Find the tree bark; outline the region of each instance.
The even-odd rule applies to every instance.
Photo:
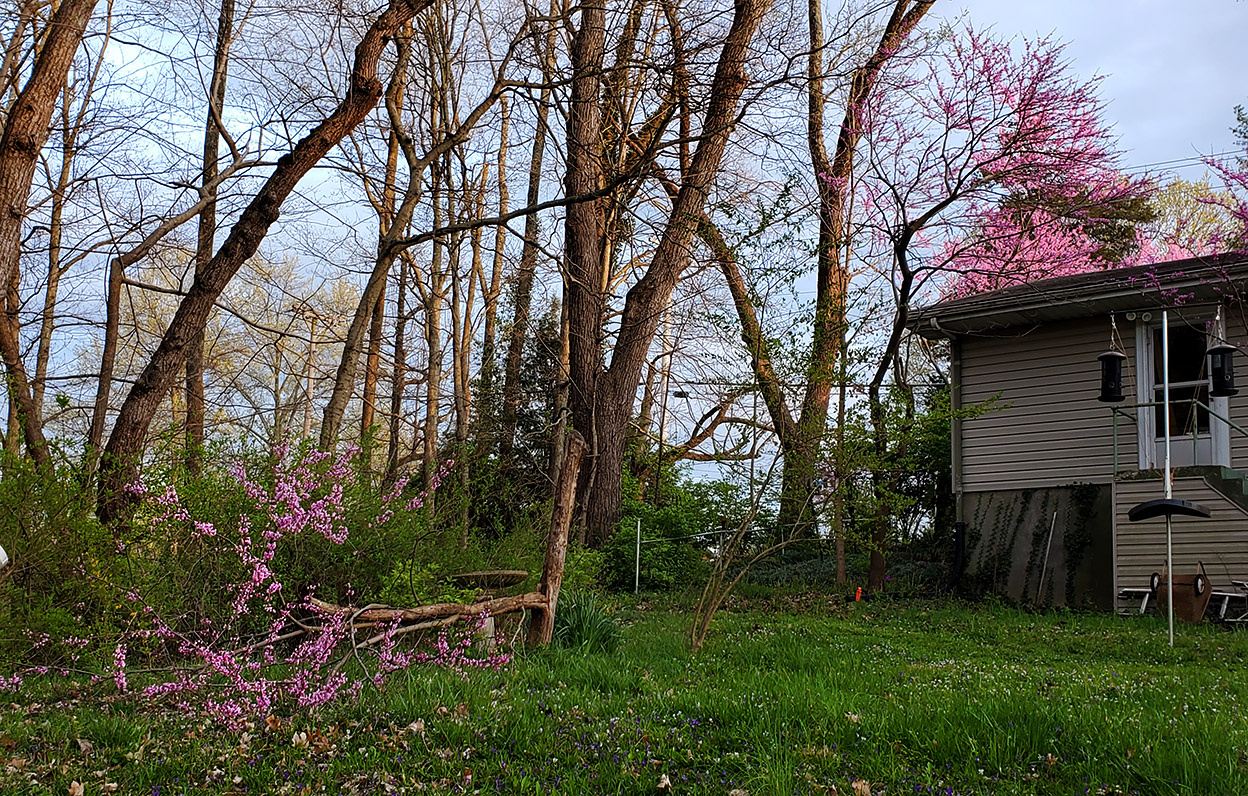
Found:
[[[603,241],[603,220],[600,202],[583,202],[570,205],[565,212],[564,245],[566,271],[565,291],[569,320],[569,376],[572,386],[568,394],[573,426],[588,443],[589,466],[582,470],[580,489],[592,546],[598,546],[610,535],[610,530],[597,528],[588,517],[588,497],[595,484],[601,444],[597,433],[598,423],[594,402],[602,366],[601,335],[602,296],[600,271]],[[571,196],[586,195],[598,189],[603,180],[600,95],[602,70],[605,54],[605,0],[588,0],[580,5],[580,24],[572,43],[570,54],[572,77],[568,116],[565,194]]]
[[[46,36],[32,67],[31,75],[9,110],[0,139],[0,285],[8,285],[14,272],[18,269],[21,252],[21,229],[24,222],[38,156],[47,140],[50,121],[70,67],[97,0],[63,0],[49,21]]]
[[[438,445],[441,415],[441,388],[444,354],[441,328],[445,278],[444,267],[446,238],[435,238],[429,268],[429,285],[422,289],[425,346],[427,355],[425,375],[424,418],[422,430],[422,485],[429,492],[426,505],[432,512],[437,497],[432,488],[434,477],[438,469]],[[431,190],[434,229],[442,227],[443,176],[449,164],[444,161],[434,171]]]
[[[396,312],[394,346],[394,362],[391,384],[389,430],[387,442],[387,462],[384,480],[386,484],[393,484],[398,478],[400,440],[401,434],[402,407],[406,383],[406,360],[407,356],[405,341],[407,317],[406,300],[407,296],[408,258],[406,254],[401,254],[396,301]]]
[[[589,544],[600,545],[610,538],[618,521],[622,497],[623,444],[635,393],[659,319],[675,288],[705,206],[706,197],[720,166],[727,142],[736,120],[737,106],[747,84],[745,61],[753,35],[769,5],[768,0],[737,0],[732,24],[721,51],[702,124],[702,135],[676,197],[649,268],[627,293],[610,367],[600,373],[601,353],[598,341],[602,297],[597,279],[581,280],[584,266],[571,267],[591,253],[582,244],[602,237],[596,218],[578,219],[574,226],[572,207],[567,214],[570,284],[570,336],[572,375],[572,410],[574,427],[591,431],[592,475],[585,510]],[[569,183],[594,174],[590,168],[573,169],[574,157],[587,152],[584,137],[592,124],[578,125],[569,117]],[[577,110],[576,79],[593,79],[573,73],[573,115]],[[584,187],[579,184],[568,184],[570,194]],[[580,238],[578,249],[571,245]]]
[[[566,448],[565,442],[569,423],[568,411],[570,387],[569,376],[569,323],[567,303],[566,299],[561,301],[560,314],[560,344],[558,381],[555,386],[552,413],[554,428],[552,433],[550,463],[548,472],[552,500],[556,490]],[[577,541],[583,545],[586,541],[583,523],[577,525]],[[565,285],[563,293],[567,293]]]
[[[371,439],[376,413],[376,394],[380,363],[381,345],[384,327],[385,285],[384,281],[376,302],[371,310],[367,352],[366,356],[362,402],[360,437],[363,442]]]
[[[196,277],[206,268],[212,257],[217,226],[215,179],[218,173],[219,145],[222,131],[219,124],[224,108],[230,47],[232,42],[235,6],[234,0],[222,0],[219,15],[212,76],[208,98],[209,106],[205,126],[201,182],[210,197],[200,214],[195,259]],[[186,447],[185,460],[189,472],[196,476],[200,473],[205,429],[204,355],[205,329],[201,327],[192,337],[187,349],[186,372]]]
[[[4,311],[0,316],[0,353],[3,357],[8,375],[10,401],[17,405],[17,419],[22,430],[28,453],[37,466],[44,467],[50,463],[50,456],[42,428],[42,419],[36,413],[29,382],[21,355],[19,333],[20,327],[18,313],[20,302],[18,287],[21,271],[15,267],[10,273],[5,293]]]
[[[473,333],[472,332],[476,277],[481,269],[481,240],[482,228],[478,227],[469,232],[472,262],[466,289],[460,264],[462,242],[455,236],[450,261],[451,291],[451,341],[452,379],[455,423],[454,428],[456,469],[460,487],[459,504],[459,549],[466,549],[469,541],[470,521],[470,503],[467,499],[471,477],[471,464],[468,454],[472,401],[470,370]],[[473,201],[472,210],[479,218],[483,209],[480,201]]]
[[[402,25],[429,6],[432,0],[392,0],[357,45],[347,94],[336,110],[279,160],[272,174],[240,217],[223,244],[188,291],[153,356],[130,391],[122,407],[103,455],[97,514],[105,523],[116,521],[134,499],[122,487],[133,480],[148,428],[160,402],[176,379],[194,335],[203,328],[214,302],[245,260],[255,253],[270,227],[280,215],[281,206],[303,176],[367,116],[383,92],[376,75],[378,62],[387,43],[396,35]]]
[[[547,542],[543,571],[538,590],[545,597],[545,604],[535,608],[528,632],[527,642],[529,646],[546,645],[552,641],[555,615],[562,581],[580,466],[587,447],[584,439],[574,430],[568,440],[567,450],[562,459],[562,463]]]

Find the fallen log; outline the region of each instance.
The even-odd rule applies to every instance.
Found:
[[[491,599],[469,604],[455,603],[441,603],[405,608],[385,606],[371,607],[364,610],[338,605],[313,598],[310,603],[323,614],[339,616],[346,615],[352,616],[354,621],[374,623],[385,622],[423,621],[453,617],[473,617],[485,614],[495,616],[518,611],[546,607],[547,599],[541,592],[531,592],[521,595]]]

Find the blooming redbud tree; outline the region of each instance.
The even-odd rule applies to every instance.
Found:
[[[1016,280],[1083,270],[1099,244],[1086,232],[1107,208],[1142,200],[1151,188],[1149,181],[1122,175],[1114,139],[1103,121],[1096,81],[1073,76],[1060,44],[1047,40],[1015,43],[969,28],[943,31],[905,45],[910,49],[890,59],[878,90],[862,110],[862,149],[854,193],[856,230],[853,247],[877,301],[874,315],[861,321],[878,329],[883,341],[872,359],[868,386],[873,490],[879,505],[872,530],[870,588],[882,589],[891,513],[887,501],[898,492],[893,462],[904,455],[915,409],[904,368],[908,358],[899,356],[911,305],[944,294],[986,289]],[[901,407],[886,406],[885,385],[890,382]]]
[[[940,294],[959,294],[1096,267],[1101,242],[1090,235],[1088,229],[1117,207],[1142,201],[1152,189],[1150,180],[1123,176],[1114,139],[1102,118],[1103,106],[1097,94],[1098,79],[1084,80],[1072,74],[1061,45],[1048,39],[1014,44],[970,28],[949,34],[925,57],[894,59],[887,90],[877,93],[864,113],[865,171],[860,180],[857,202],[865,231],[860,252],[888,274],[902,304]]]

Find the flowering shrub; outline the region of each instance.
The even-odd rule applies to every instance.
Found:
[[[220,613],[166,616],[137,589],[124,590],[134,618],[130,628],[118,636],[107,674],[119,691],[172,700],[183,710],[201,710],[232,727],[285,707],[311,709],[341,696],[355,694],[367,681],[379,686],[389,673],[417,664],[435,664],[458,670],[506,665],[508,654],[475,655],[472,635],[485,626],[485,616],[467,628],[449,628],[455,617],[440,622],[432,653],[402,649],[399,642],[413,627],[360,620],[363,612],[317,601],[314,589],[291,589],[278,559],[315,541],[340,549],[349,542],[351,525],[383,531],[399,512],[411,512],[421,506],[427,493],[403,500],[406,481],[399,482],[381,498],[380,507],[366,522],[353,521],[349,493],[355,482],[351,450],[336,454],[310,449],[297,451],[285,446],[278,448],[265,471],[255,472],[239,461],[228,471],[250,510],[240,511],[232,522],[202,519],[186,506],[175,487],[151,490],[141,482],[130,488],[146,502],[145,520],[131,545],[155,538],[175,539],[171,546],[194,546],[196,556],[210,557],[214,566],[235,574]],[[182,659],[169,678],[135,688],[127,675],[127,659],[133,648],[162,644]],[[20,687],[21,674],[0,680],[0,688]],[[434,479],[434,486],[454,463],[448,462]]]

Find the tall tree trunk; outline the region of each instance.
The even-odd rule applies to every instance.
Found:
[[[119,257],[110,258],[105,288],[105,326],[101,357],[101,363],[87,444],[88,449],[93,456],[101,450],[116,358],[119,334],[121,293],[124,276],[124,266]]]
[[[377,382],[379,373],[382,336],[384,331],[385,281],[370,314],[370,322],[362,398],[360,439],[372,448],[371,440],[375,423]]]
[[[15,393],[10,387],[10,383],[6,379],[5,390],[8,400],[6,427],[4,441],[4,450],[9,454],[15,457],[20,455],[21,444],[23,436],[19,411]]]
[[[598,438],[594,399],[602,366],[601,331],[602,302],[600,273],[603,242],[603,216],[600,202],[583,202],[570,205],[565,212],[564,248],[566,269],[565,300],[568,306],[570,354],[568,375],[572,384],[568,399],[574,427],[588,443],[588,466],[581,467],[579,493],[590,534],[589,543],[597,545],[609,537],[610,529],[594,526],[588,515],[588,496],[595,483],[602,443]],[[572,77],[568,115],[566,123],[567,139],[565,194],[571,196],[586,195],[598,189],[603,179],[601,163],[601,76],[605,54],[605,0],[588,0],[580,5],[580,25],[573,39],[570,54]]]
[[[72,62],[97,0],[62,0],[49,21],[46,35],[33,64],[30,76],[8,112],[0,139],[0,285],[9,285],[13,273],[18,269],[21,252],[21,230],[25,218],[36,165],[49,133],[49,125]]]
[[[378,212],[379,242],[390,230],[396,213],[398,161],[401,149],[400,142],[402,119],[402,108],[412,35],[409,25],[398,39],[395,70],[388,85],[385,99],[390,122],[387,138],[387,158],[383,177],[384,182],[376,208]],[[386,286],[384,280],[372,313],[366,366],[363,407],[361,417],[361,439],[369,439],[375,423],[376,405],[376,387],[379,376],[381,340],[384,330],[384,317]],[[391,261],[385,268],[386,279],[394,266]]]
[[[63,216],[66,198],[71,178],[71,165],[73,161],[76,131],[71,129],[66,119],[62,132],[64,142],[59,179],[51,197],[47,278],[36,356],[35,377],[31,385],[33,412],[42,419],[46,387],[47,371],[51,354],[52,339],[55,326],[60,281],[64,273],[62,262]],[[69,91],[67,86],[65,101],[67,106],[69,101]]]
[[[233,36],[235,0],[221,0],[212,76],[208,99],[209,107],[205,124],[201,184],[210,194],[210,199],[200,213],[195,260],[195,272],[197,278],[212,259],[217,225],[214,181],[218,174],[219,144],[222,131],[218,123],[223,115],[229,57]],[[201,327],[193,336],[187,348],[185,397],[186,403],[186,465],[191,475],[199,475],[201,467],[205,428],[204,358],[205,330]]]
[[[512,323],[509,331],[504,373],[501,419],[499,430],[500,451],[505,459],[510,459],[515,440],[516,416],[520,399],[520,372],[530,319],[532,293],[537,265],[539,218],[536,209],[525,214],[524,240],[514,289]],[[550,25],[543,46],[543,84],[537,105],[534,136],[529,165],[526,198],[527,207],[534,208],[539,201],[545,148],[548,131],[548,119],[551,94],[550,82],[553,78],[554,25]],[[558,0],[551,0],[551,18],[556,16]],[[559,452],[555,458],[561,457],[563,449],[561,445],[553,449]]]
[[[835,472],[836,476],[834,485],[832,531],[834,542],[836,569],[835,581],[837,585],[842,585],[847,581],[845,512],[846,482],[850,471],[849,464],[846,460],[846,441],[845,426],[847,407],[847,384],[848,374],[847,361],[847,335],[843,334],[840,342],[841,348],[839,355],[839,374],[836,435],[835,440]]]
[[[203,328],[214,302],[242,264],[255,253],[271,225],[278,219],[282,204],[304,175],[366,117],[383,93],[376,75],[377,65],[386,45],[409,19],[429,6],[432,0],[392,0],[357,45],[347,94],[336,110],[282,157],[254,200],[244,210],[219,250],[195,281],[172,320],[155,353],[131,389],[121,409],[103,455],[97,515],[106,523],[117,520],[134,499],[122,486],[134,480],[146,433],[161,400],[172,386],[185,361],[186,351],[196,333]]]
[[[500,224],[496,228],[490,277],[488,285],[482,285],[484,305],[484,324],[482,350],[481,391],[483,395],[490,395],[493,389],[496,366],[497,309],[501,286],[507,230],[504,224]],[[509,105],[505,97],[500,100],[501,119],[497,160],[498,216],[505,216],[509,209],[509,192],[507,182],[507,156],[510,115]],[[477,216],[483,215],[483,208]]]
[[[828,158],[824,136],[824,42],[821,0],[808,0],[809,27],[807,137],[812,169],[819,198],[819,228],[815,314],[810,357],[803,400],[793,439],[783,444],[784,464],[778,524],[795,536],[810,535],[814,530],[813,494],[816,465],[826,425],[831,391],[836,375],[836,359],[846,320],[849,266],[844,250],[847,230],[846,213],[857,145],[862,133],[859,114],[872,93],[882,69],[923,18],[936,0],[897,0],[876,49],[864,65],[854,72],[833,157]]]
[[[703,119],[702,135],[677,195],[649,268],[627,293],[610,367],[600,373],[601,351],[598,342],[602,302],[597,275],[583,273],[592,252],[583,248],[584,243],[602,239],[598,216],[573,220],[572,208],[568,209],[565,242],[569,253],[570,295],[570,329],[573,419],[575,427],[593,430],[591,475],[585,511],[589,542],[599,546],[611,537],[619,518],[622,496],[623,441],[632,410],[634,396],[662,310],[669,301],[688,258],[688,253],[736,118],[738,104],[748,82],[744,67],[752,37],[769,5],[768,0],[738,0],[733,20],[721,51]],[[595,175],[592,168],[577,167],[576,157],[589,153],[585,134],[596,125],[596,115],[579,124],[575,117],[577,110],[577,79],[585,79],[573,58],[573,110],[568,122],[569,195],[583,188],[573,180]],[[577,41],[590,26],[584,21]]]
[[[561,301],[560,314],[560,341],[558,381],[554,388],[554,398],[552,412],[554,423],[551,444],[549,475],[553,499],[562,465],[562,459],[565,452],[565,441],[569,424],[569,401],[570,391],[569,368],[569,321],[565,287],[563,292],[565,299]],[[584,522],[576,524],[577,541],[582,544],[586,543]]]
[[[42,419],[48,367],[51,358],[52,338],[55,326],[60,282],[69,267],[63,256],[64,212],[73,180],[72,166],[77,155],[79,139],[104,59],[104,50],[109,42],[106,36],[81,97],[77,114],[72,113],[75,89],[68,73],[61,103],[61,162],[58,177],[50,198],[49,241],[47,281],[36,358],[35,378],[32,384],[32,401],[36,415]]]
[[[389,428],[387,443],[387,462],[384,481],[389,485],[398,479],[399,458],[401,435],[402,408],[406,382],[406,336],[407,311],[406,307],[408,270],[408,257],[405,253],[401,256],[396,299],[396,313],[394,343],[394,359],[391,386]]]
[[[438,465],[438,450],[443,352],[441,321],[444,290],[444,267],[446,238],[435,238],[430,263],[429,284],[422,292],[426,355],[424,413],[421,462],[424,488],[429,491],[428,504],[432,510],[435,496],[432,490],[433,481]],[[442,227],[443,180],[450,165],[445,159],[434,171],[431,189],[434,229]],[[446,194],[450,195],[450,187],[446,185]]]
[[[0,315],[0,353],[3,357],[7,371],[10,400],[17,408],[17,419],[22,430],[28,453],[33,461],[41,467],[49,464],[50,456],[42,428],[42,418],[36,414],[29,382],[20,349],[20,325],[18,313],[20,306],[19,286],[21,269],[15,268],[9,274],[9,281],[5,292],[4,311]]]
[[[891,514],[886,498],[897,491],[900,475],[892,463],[904,457],[910,436],[902,433],[894,445],[890,438],[887,414],[882,395],[883,386],[889,371],[898,372],[897,358],[909,314],[909,305],[914,285],[914,273],[909,267],[907,250],[910,241],[925,222],[913,222],[894,244],[894,262],[901,278],[895,296],[897,302],[891,332],[868,387],[868,406],[872,426],[871,439],[873,450],[872,483],[875,494],[875,508],[872,526],[868,588],[873,594],[883,590],[886,576],[886,552],[889,535]],[[914,403],[912,391],[896,377],[893,385],[903,392],[906,401],[903,425],[913,421]]]
[[[354,388],[357,364],[371,310],[384,288],[385,279],[401,247],[400,243],[422,196],[421,181],[426,169],[467,138],[477,122],[500,97],[505,86],[502,76],[505,63],[500,66],[499,74],[491,91],[462,121],[450,120],[442,130],[437,123],[438,118],[451,118],[438,105],[433,106],[434,121],[432,125],[434,142],[428,152],[418,155],[409,135],[405,132],[401,112],[402,89],[406,80],[406,62],[411,46],[412,31],[406,29],[398,39],[401,72],[398,68],[390,85],[399,92],[387,100],[390,121],[408,166],[408,186],[398,207],[393,213],[380,236],[374,266],[348,329],[331,396],[324,409],[319,445],[326,450],[336,442],[347,403]],[[434,93],[445,91],[444,84],[439,83],[430,89]],[[448,64],[438,70],[450,73]]]
[[[460,243],[456,241],[451,266],[452,288],[451,316],[452,326],[452,370],[455,412],[455,458],[460,490],[459,503],[460,549],[466,549],[469,539],[470,509],[469,490],[472,466],[468,452],[472,402],[470,378],[475,281],[482,268],[481,227],[475,227],[470,234],[472,265],[465,291],[459,264]],[[480,219],[483,207],[479,199],[473,205],[475,214]]]

